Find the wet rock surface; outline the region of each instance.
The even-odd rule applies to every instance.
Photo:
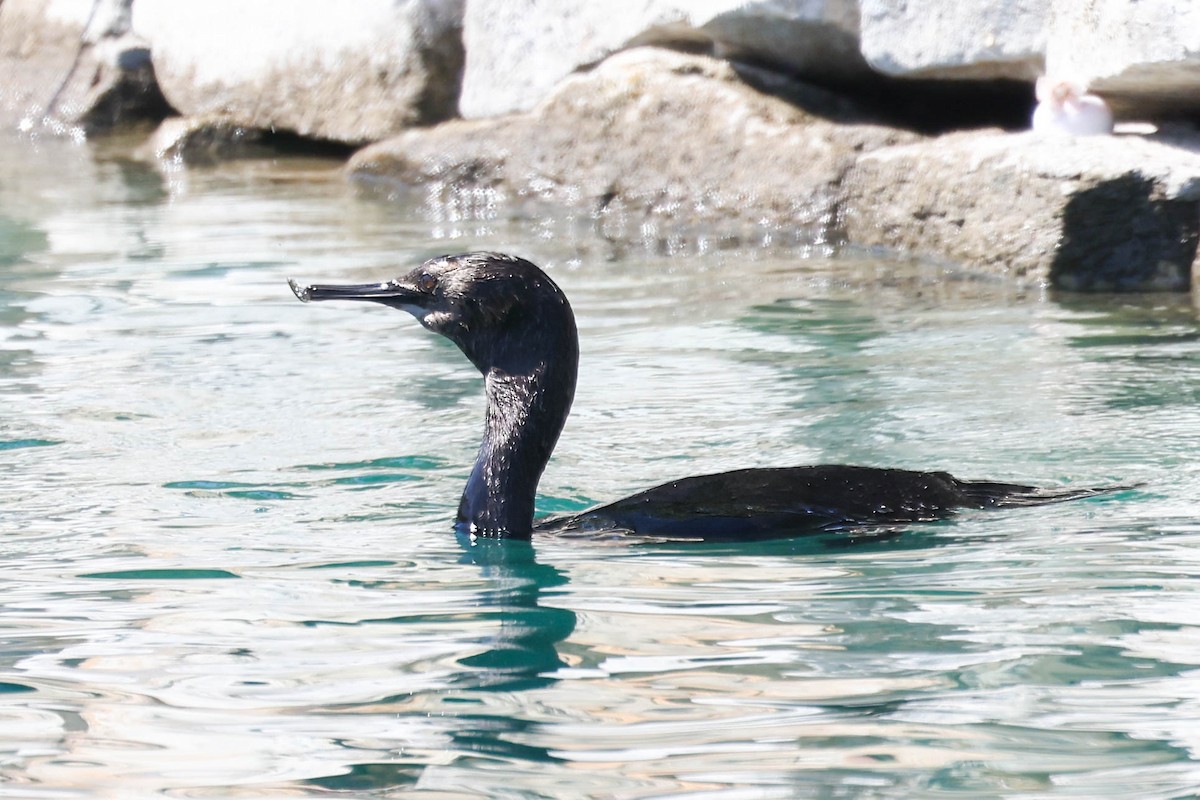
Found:
[[[741,239],[773,234],[820,242],[834,236],[838,186],[859,153],[918,138],[912,134],[863,122],[831,122],[788,102],[750,89],[727,62],[647,47],[613,56],[591,72],[572,77],[532,113],[484,120],[466,120],[408,132],[360,151],[349,162],[350,174],[361,180],[427,185],[446,202],[473,191],[486,205],[540,199],[584,210],[614,236],[638,239],[649,225],[685,234],[698,232]]]
[[[233,159],[270,156],[271,151],[265,142],[267,137],[261,129],[244,127],[220,116],[204,117],[175,117],[165,120],[136,155],[146,160],[156,161],[168,166],[213,164]]]

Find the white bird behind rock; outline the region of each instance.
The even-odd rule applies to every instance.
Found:
[[[1036,82],[1036,95],[1039,102],[1032,115],[1032,129],[1037,133],[1083,135],[1100,135],[1113,133],[1113,115],[1105,101],[1097,95],[1087,94],[1085,89],[1071,82],[1043,76]]]

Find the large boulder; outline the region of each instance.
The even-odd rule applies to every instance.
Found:
[[[687,237],[820,241],[828,238],[834,220],[839,183],[859,152],[916,138],[912,135],[872,125],[838,125],[812,115],[793,104],[751,89],[725,61],[645,47],[613,56],[592,71],[568,79],[532,113],[492,119],[451,121],[435,128],[409,131],[356,153],[348,166],[351,174],[362,181],[424,186],[427,198],[450,215],[485,215],[535,199],[583,210],[610,238],[641,241]]]
[[[466,119],[530,110],[549,95],[559,81],[575,71],[589,67],[620,50],[641,45],[662,45],[700,51],[772,67],[813,80],[842,83],[860,78],[868,71],[858,51],[858,10],[856,0],[713,0],[701,4],[684,0],[616,0],[604,3],[582,1],[547,3],[536,0],[508,0],[504,2],[468,2],[464,23],[466,64],[459,110]]]
[[[971,267],[1073,290],[1182,290],[1190,287],[1200,239],[1200,155],[1197,142],[1185,147],[1133,137],[1040,137],[1031,133],[978,132],[951,135],[864,154],[844,181],[843,222],[845,235],[852,243],[879,246],[965,263]]]
[[[438,121],[454,113],[461,76],[462,55],[461,36],[462,0],[356,0],[347,3],[336,0],[209,0],[199,3],[170,0],[138,0],[133,9],[133,30],[149,42],[160,87],[172,106],[187,116],[223,115],[233,125],[293,132],[308,137],[356,144],[382,138],[410,126]]]
[[[147,46],[129,33],[130,0],[6,0],[0,4],[0,126],[32,131],[46,125],[60,132],[84,132],[103,129],[130,118],[161,117],[168,111],[157,89]]]
[[[1200,3],[1175,0],[1140,0],[1136,2],[1114,2],[1110,0],[1079,0],[1055,9],[1046,53],[1047,73],[1088,84],[1092,90],[1104,96],[1119,114],[1128,117],[1196,117],[1200,112]]]
[[[963,79],[1006,79],[1031,81],[1041,74],[1047,38],[1046,29],[1052,0],[978,0],[969,3],[938,0],[910,0],[900,3],[889,0],[860,0],[862,54],[872,67],[885,74],[898,77],[958,80]]]

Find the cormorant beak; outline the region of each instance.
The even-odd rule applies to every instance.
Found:
[[[397,281],[357,285],[311,285],[302,287],[294,280],[289,278],[288,283],[296,297],[303,302],[326,300],[357,300],[377,302],[394,307],[408,309],[421,306],[426,297],[414,287],[407,286]]]

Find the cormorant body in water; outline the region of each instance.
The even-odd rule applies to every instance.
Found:
[[[470,253],[433,258],[405,276],[379,284],[290,286],[300,300],[359,300],[379,303],[411,313],[423,326],[452,340],[484,376],[487,405],[483,439],[457,511],[458,529],[475,536],[529,538],[532,532],[610,531],[650,538],[722,540],[759,539],[843,530],[872,529],[947,518],[957,509],[1039,505],[1094,495],[1113,489],[1044,489],[1030,485],[960,480],[947,473],[837,465],[748,469],[684,478],[578,514],[533,522],[536,488],[569,413],[575,390],[579,350],[575,320],[566,296],[544,272],[525,259],[496,253]]]

